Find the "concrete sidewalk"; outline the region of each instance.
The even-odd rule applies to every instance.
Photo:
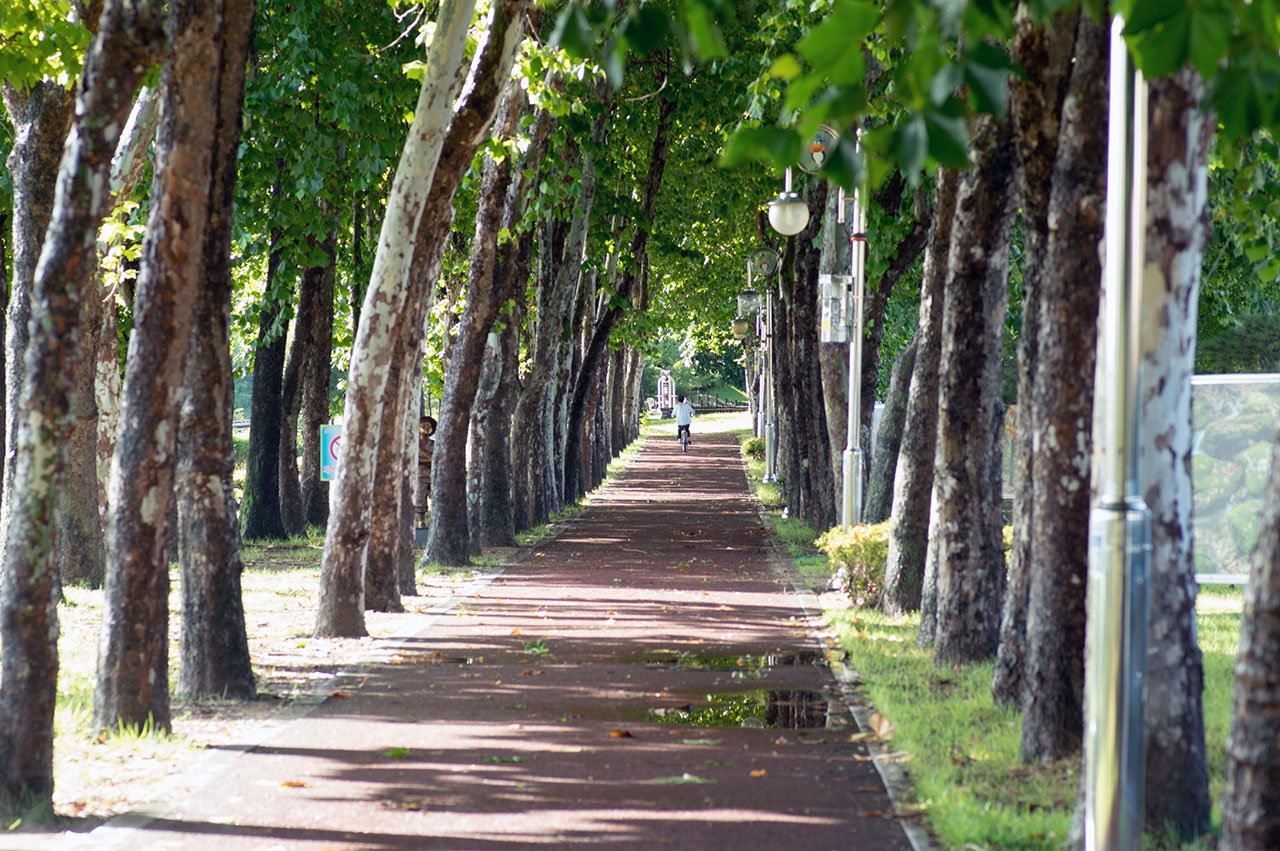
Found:
[[[386,640],[378,659],[342,676],[307,713],[264,729],[254,740],[207,756],[190,774],[175,778],[165,802],[67,841],[68,849],[516,849],[592,843],[622,848],[911,848],[855,725],[808,626],[802,598],[787,588],[749,493],[733,437],[700,434],[685,455],[673,441],[658,438],[556,538],[529,551],[519,562],[478,584],[414,636]]]

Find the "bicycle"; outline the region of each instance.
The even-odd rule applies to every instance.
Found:
[[[680,443],[683,452],[687,452],[688,445],[690,441],[690,426],[686,425],[678,425],[677,430],[677,438]]]

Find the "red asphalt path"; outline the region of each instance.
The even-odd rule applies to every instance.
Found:
[[[593,497],[578,518],[498,575],[479,582],[418,634],[385,641],[378,658],[340,676],[320,703],[262,730],[253,742],[206,755],[188,774],[173,779],[163,802],[71,840],[65,847],[103,849],[512,849],[594,844],[618,848],[759,849],[909,849],[909,843],[846,707],[825,703],[835,686],[808,628],[801,597],[785,583],[747,487],[735,440],[727,435],[697,435],[686,455],[673,440],[653,438],[621,477]],[[731,712],[747,698],[759,718],[728,726],[694,726],[693,717]],[[791,729],[795,719],[819,726]]]

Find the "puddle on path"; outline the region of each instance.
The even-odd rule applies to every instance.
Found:
[[[682,706],[657,708],[648,711],[647,720],[703,727],[733,727],[782,729],[842,728],[849,724],[849,712],[827,692],[798,687],[732,691],[718,690]],[[815,670],[829,667],[827,658],[815,651],[804,650],[790,653],[702,656],[685,652],[663,656],[668,651],[659,651],[645,663],[662,670],[728,672],[731,679],[752,680],[799,673],[802,681],[814,676]],[[821,679],[829,679],[824,670]]]
[[[766,729],[785,729],[842,728],[848,725],[847,713],[841,712],[842,707],[824,693],[804,690],[756,691],[708,694],[704,700],[681,707],[659,708],[648,712],[648,720],[697,727],[736,727]]]

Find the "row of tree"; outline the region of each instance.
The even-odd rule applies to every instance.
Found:
[[[789,3],[759,10],[718,2],[566,5],[548,17],[522,0],[497,0],[478,21],[472,0],[395,11],[365,4],[169,3],[112,0],[41,22],[38,3],[3,16],[5,101],[14,128],[12,282],[10,289],[0,732],[0,793],[49,800],[58,578],[105,576],[107,603],[95,715],[99,726],[167,724],[168,548],[176,542],[184,599],[179,693],[253,695],[239,595],[239,541],[326,525],[317,634],[363,635],[366,607],[394,609],[412,582],[412,482],[424,378],[439,401],[427,559],[455,563],[548,517],[600,478],[606,459],[635,434],[644,351],[654,331],[671,326],[725,345],[724,323],[749,250],[769,233],[759,209],[765,178],[714,166],[756,155],[789,165],[819,122],[862,131],[864,158],[845,132],[824,175],[839,184],[870,173],[873,292],[867,303],[862,412],[869,421],[883,341],[914,336],[895,362],[902,429],[894,487],[870,488],[896,520],[885,605],[923,611],[921,637],[947,662],[998,657],[997,696],[1024,709],[1024,758],[1053,760],[1080,748],[1087,512],[1107,39],[1097,11],[979,3],[968,8]],[[1149,818],[1194,835],[1209,824],[1189,536],[1189,385],[1206,222],[1211,105],[1236,139],[1275,115],[1267,92],[1239,84],[1276,56],[1269,2],[1236,9],[1225,1],[1134,14],[1132,45],[1153,76],[1148,259],[1166,283],[1147,366],[1147,499],[1154,512]],[[833,193],[821,179],[804,188],[814,218],[805,232],[781,245],[782,275],[768,283],[781,306],[773,350],[785,499],[817,529],[835,522],[835,449],[845,446],[843,353],[817,344],[817,276],[848,264]],[[1243,679],[1229,828],[1239,847],[1261,847],[1252,795],[1266,769],[1264,712],[1268,638],[1246,640],[1258,677]],[[1007,576],[1000,543],[999,456],[1010,291],[1018,313],[1015,545]],[[254,380],[248,471],[238,512],[232,483],[231,370],[251,356]],[[334,367],[344,365],[344,451],[331,494],[319,478],[318,425],[329,420]],[[1255,238],[1236,231],[1222,253],[1264,265]],[[1251,593],[1250,630],[1277,596],[1258,575]],[[1188,24],[1224,30],[1231,37],[1204,43],[1170,38]],[[153,96],[133,96],[154,62],[162,69]],[[105,284],[120,308],[92,311]],[[106,460],[105,495],[94,485]]]
[[[1082,745],[1086,591],[1096,347],[1105,187],[1108,32],[1095,11],[996,6],[953,19],[916,17],[917,33],[894,18],[901,10],[839,4],[771,67],[784,67],[802,117],[793,128],[762,127],[739,137],[744,153],[787,157],[816,118],[862,129],[864,144],[901,169],[937,161],[929,205],[915,205],[915,229],[884,234],[902,261],[924,251],[918,326],[900,356],[879,453],[889,455],[870,488],[872,520],[894,517],[883,605],[889,612],[921,611],[920,643],[949,665],[995,658],[994,697],[1022,711],[1022,759],[1042,763],[1078,754]],[[1252,93],[1228,89],[1259,49],[1270,52],[1259,63],[1271,74],[1279,35],[1274,9],[1124,6],[1130,47],[1151,80],[1149,105],[1142,359],[1141,492],[1153,514],[1146,714],[1146,816],[1149,827],[1190,839],[1210,829],[1210,805],[1201,700],[1204,679],[1194,625],[1196,585],[1191,546],[1191,387],[1202,276],[1210,233],[1209,163],[1215,140],[1220,156],[1254,157],[1269,146],[1274,109],[1253,110]],[[1248,590],[1225,792],[1222,848],[1266,848],[1280,840],[1272,815],[1275,762],[1261,743],[1274,740],[1274,656],[1278,594],[1272,571],[1279,528],[1273,515],[1257,551]],[[805,461],[832,457],[844,437],[839,371],[826,387],[828,429],[814,426],[813,313],[819,273],[846,262],[835,255],[811,264],[804,253],[823,245],[816,222],[788,254],[781,296],[788,308],[774,365],[780,385],[781,466],[789,508],[822,529],[834,522],[830,468]],[[1002,360],[1014,255],[1018,257],[1017,413],[1011,558],[1005,564],[1001,517]],[[923,64],[933,86],[915,118],[880,123],[875,109],[877,72],[890,64],[898,98]],[[822,44],[829,24],[914,53],[884,58],[869,48],[847,84],[838,63],[852,61]],[[880,275],[865,317],[864,361],[873,365],[883,300],[897,280],[890,269]],[[1273,290],[1262,254],[1251,248],[1233,266],[1236,290]],[[874,202],[883,218],[902,217],[902,196],[885,177]],[[1260,238],[1229,222],[1215,259]],[[923,32],[956,40],[942,58],[920,58]],[[1006,92],[988,72],[1002,60],[982,53],[996,45],[1015,70]],[[1174,39],[1191,22],[1225,34],[1221,42]],[[872,104],[839,108],[840,88],[864,84]],[[956,171],[952,137],[967,130],[967,169]],[[937,81],[967,82],[966,98]],[[821,207],[823,189],[812,187],[809,204]],[[1214,201],[1220,210],[1240,207],[1227,198]]]
[[[610,458],[637,435],[644,353],[657,332],[695,314],[706,324],[728,315],[728,299],[711,311],[673,296],[664,275],[719,292],[701,269],[710,253],[747,245],[754,222],[742,214],[740,231],[707,225],[720,213],[743,207],[748,178],[719,179],[707,173],[733,110],[733,78],[694,75],[680,63],[675,33],[632,40],[643,48],[618,86],[553,46],[554,21],[522,0],[500,0],[477,17],[473,0],[445,0],[434,12],[352,4],[110,2],[54,9],[26,5],[5,16],[4,91],[12,128],[13,258],[6,360],[9,378],[0,721],[0,794],[9,806],[50,801],[59,583],[105,584],[106,600],[95,700],[96,727],[169,727],[168,598],[171,559],[178,562],[183,603],[178,695],[254,696],[240,594],[241,538],[278,537],[313,526],[326,527],[317,635],[363,635],[365,608],[395,609],[413,588],[412,485],[423,380],[438,403],[427,560],[464,564],[479,545],[511,543],[516,532],[540,523],[599,481]],[[233,482],[233,375],[236,365],[253,373],[248,461],[242,501]],[[331,420],[331,384],[342,361],[344,448],[332,494],[319,478],[319,425]]]

